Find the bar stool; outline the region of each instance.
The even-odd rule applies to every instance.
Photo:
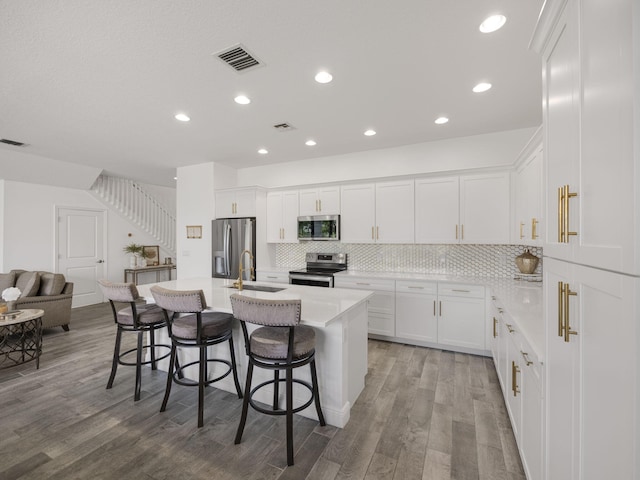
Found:
[[[155,331],[167,326],[163,310],[156,306],[136,303],[140,298],[137,288],[133,283],[113,283],[106,280],[98,280],[99,285],[105,297],[109,300],[117,328],[117,332],[110,376],[106,388],[111,390],[115,378],[118,365],[135,366],[136,372],[134,394],[134,401],[138,401],[140,397],[141,385],[141,366],[151,364],[152,370],[157,370],[157,361],[167,358],[170,354],[170,345],[155,344]],[[124,352],[120,352],[123,332],[137,332],[137,347]],[[136,351],[136,362],[131,362],[124,360],[125,356]],[[141,360],[144,349],[150,349],[150,360],[146,361]],[[156,357],[157,348],[168,348],[167,353],[160,357]],[[116,310],[116,303],[128,303],[129,306],[120,310]],[[149,345],[143,345],[143,335],[149,332]]]
[[[203,312],[207,307],[203,291],[199,290],[179,291],[166,289],[156,285],[150,289],[156,304],[164,310],[170,336],[172,341],[170,362],[165,393],[160,412],[165,412],[173,382],[185,386],[198,386],[198,428],[203,426],[203,404],[205,387],[224,378],[232,372],[239,399],[243,397],[238,378],[232,334],[232,326],[233,316],[227,313],[219,312]],[[207,351],[208,347],[221,343],[229,341],[230,360],[215,358],[208,358]],[[197,348],[199,352],[199,359],[180,366],[177,357],[177,348]],[[208,379],[208,366],[210,362],[222,363],[230,367],[224,373],[212,379]],[[197,364],[199,368],[199,374],[197,382],[184,378],[184,369]]]
[[[301,313],[301,300],[273,300],[253,298],[233,293],[230,298],[234,315],[241,323],[245,340],[246,352],[249,359],[242,413],[234,444],[241,442],[249,405],[259,412],[270,415],[286,415],[287,465],[294,465],[293,432],[293,414],[302,411],[314,402],[320,426],[326,425],[320,404],[319,393],[315,361],[315,331],[311,327],[299,325]],[[273,405],[271,409],[266,409],[258,405],[253,399],[255,392],[268,385],[273,385]],[[293,382],[305,386],[311,392],[311,398],[301,406],[293,408]],[[274,371],[274,379],[262,383],[251,389],[253,366]],[[293,378],[293,369],[310,364],[312,383]],[[279,382],[285,382],[286,390],[286,405],[284,410],[279,408]],[[261,325],[249,335],[247,330],[246,323]],[[279,370],[286,370],[286,379],[279,379]]]

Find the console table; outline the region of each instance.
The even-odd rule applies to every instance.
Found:
[[[124,282],[129,283],[131,282],[138,286],[138,278],[140,274],[151,272],[156,272],[156,282],[164,281],[161,279],[162,272],[167,272],[168,276],[165,280],[171,280],[171,271],[176,269],[175,263],[170,265],[162,265],[141,267],[129,268],[124,269]],[[131,280],[128,279],[131,277]]]
[[[11,366],[23,363],[32,360],[36,359],[36,369],[39,369],[39,360],[42,348],[42,317],[45,311],[41,309],[25,309],[16,311],[15,314],[0,314],[0,367]]]

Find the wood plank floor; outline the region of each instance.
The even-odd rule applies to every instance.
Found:
[[[375,479],[483,479],[500,480],[525,479],[493,364],[489,358],[369,340],[369,369],[365,389],[352,409],[351,419],[346,428],[322,427],[303,417],[295,416],[295,466],[286,467],[284,419],[262,415],[250,410],[242,444],[232,444],[242,404],[235,395],[208,387],[205,399],[205,426],[196,429],[197,392],[194,388],[174,386],[167,411],[159,413],[167,373],[143,369],[142,400],[133,403],[134,368],[120,366],[113,389],[106,391],[115,332],[108,304],[73,309],[70,333],[58,329],[46,331],[39,371],[33,362],[0,370],[0,479],[205,479],[294,480]],[[131,346],[134,335],[127,335]]]

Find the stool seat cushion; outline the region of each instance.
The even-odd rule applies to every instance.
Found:
[[[136,309],[138,316],[138,324],[149,325],[164,323],[165,321],[164,311],[159,307],[155,305],[143,305],[137,306],[136,304]],[[117,322],[123,325],[134,326],[132,310],[130,306],[126,308],[119,310],[117,314]]]
[[[252,332],[250,338],[250,350],[253,355],[265,358],[286,360],[288,351],[289,331],[289,327],[261,327]],[[294,340],[294,347],[293,358],[299,358],[308,354],[314,350],[315,346],[315,330],[311,327],[299,325],[295,327]]]
[[[222,312],[202,312],[202,337],[207,338],[211,338],[221,336],[232,330],[233,315]],[[197,316],[193,314],[179,317],[174,319],[172,325],[172,335],[182,339],[197,339]]]

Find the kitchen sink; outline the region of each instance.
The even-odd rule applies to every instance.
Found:
[[[243,290],[249,290],[274,293],[279,292],[286,289],[285,288],[266,286],[257,285],[249,284],[243,284]],[[226,288],[236,288],[233,286],[229,286]]]

